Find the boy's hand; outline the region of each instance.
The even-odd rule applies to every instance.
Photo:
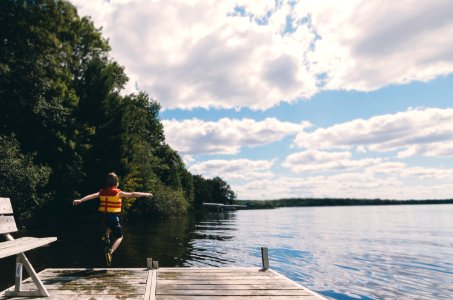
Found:
[[[73,200],[73,206],[76,206],[82,203],[83,202],[79,199],[77,200]]]

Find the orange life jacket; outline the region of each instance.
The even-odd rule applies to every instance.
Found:
[[[109,188],[105,189],[101,189],[99,193],[100,197],[100,205],[98,210],[101,212],[108,213],[120,213],[122,209],[122,200],[119,196],[120,189],[112,188]]]

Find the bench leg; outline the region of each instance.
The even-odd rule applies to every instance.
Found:
[[[16,257],[16,261],[15,280],[15,292],[17,292],[21,291],[22,283],[22,275],[23,265],[20,258],[20,255],[17,255]]]
[[[16,260],[15,291],[8,291],[4,294],[7,296],[26,296],[24,297],[36,296],[49,297],[49,293],[37,275],[34,269],[27,258],[24,253],[18,254]],[[25,268],[39,291],[21,291],[22,279],[22,266]]]

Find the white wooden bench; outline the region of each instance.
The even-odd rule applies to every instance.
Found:
[[[10,233],[18,231],[13,214],[11,203],[9,198],[0,198],[0,233],[5,237],[6,241],[0,241],[0,259],[6,257],[16,255],[15,287],[14,291],[7,291],[4,296],[22,296],[26,297],[43,296],[49,296],[48,292],[37,275],[34,269],[23,252],[47,245],[57,240],[56,237],[39,238],[29,237],[24,237],[16,239],[13,238]],[[37,291],[21,291],[22,277],[22,272],[24,266],[38,289]]]

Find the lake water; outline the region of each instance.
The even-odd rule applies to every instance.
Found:
[[[176,220],[158,220],[146,222],[124,222],[125,238],[114,258],[113,267],[145,267],[147,257],[154,257],[162,267],[185,266],[261,266],[260,246],[269,247],[270,264],[272,268],[301,284],[333,299],[453,299],[453,205],[316,207],[284,208],[269,210],[244,210],[219,214],[209,213]],[[44,232],[30,232],[36,235],[56,235],[60,240],[46,248],[29,252],[29,258],[37,270],[53,267],[103,267],[104,260],[99,237],[101,233],[97,221],[92,220],[66,227],[49,229]],[[13,285],[14,258],[0,259],[0,289]]]

